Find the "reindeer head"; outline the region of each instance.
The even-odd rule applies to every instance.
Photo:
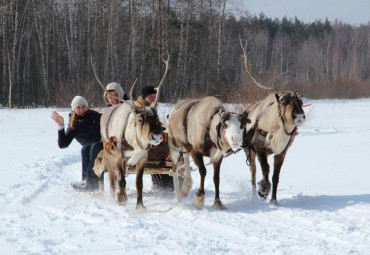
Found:
[[[133,110],[135,110],[135,121],[136,133],[138,138],[140,142],[156,146],[162,142],[162,135],[163,127],[160,121],[157,113],[156,108],[152,107],[141,108],[137,107]]]
[[[301,99],[302,95],[298,94],[297,92],[289,91],[288,92],[280,93],[275,93],[276,101],[277,99],[279,109],[279,113],[282,119],[286,121],[290,124],[295,126],[299,126],[303,124],[305,120],[305,115],[302,107],[303,103]]]
[[[244,47],[240,38],[240,44],[243,52],[244,66],[247,73],[256,85],[261,88],[268,91],[275,93],[275,96],[278,103],[279,114],[283,121],[287,121],[290,124],[294,126],[298,126],[303,124],[305,120],[305,115],[302,106],[303,104],[301,98],[303,96],[291,91],[282,93],[277,91],[275,88],[268,87],[261,84],[257,82],[248,69],[247,64],[247,56],[246,52],[247,48],[247,41]]]
[[[220,113],[221,115],[221,119],[220,124],[219,131],[218,131],[221,136],[222,133],[224,137],[223,137],[230,146],[233,151],[235,151],[241,147],[243,140],[243,130],[246,124],[251,122],[248,118],[248,114],[245,110],[245,112],[241,114],[226,112]]]
[[[162,56],[162,60],[165,65],[165,71],[163,76],[157,88],[156,87],[157,93],[155,101],[152,103],[150,107],[145,107],[137,106],[133,101],[133,92],[136,82],[131,86],[130,93],[130,98],[127,102],[131,107],[135,115],[135,123],[137,138],[138,142],[142,144],[144,143],[156,146],[162,142],[163,138],[162,136],[163,126],[158,117],[157,110],[158,101],[161,89],[163,85],[168,72],[169,66],[169,60],[170,56],[167,50],[167,60]]]

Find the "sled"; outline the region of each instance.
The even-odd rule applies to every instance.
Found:
[[[173,163],[169,161],[149,161],[145,163],[144,170],[144,174],[170,174],[172,173],[171,168],[172,170]],[[135,174],[136,172],[135,166],[128,168],[126,174]]]

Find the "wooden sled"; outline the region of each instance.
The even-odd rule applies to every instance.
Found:
[[[171,169],[172,170],[173,163],[169,161],[149,161],[145,164],[144,169],[144,174],[170,174],[172,173]],[[127,174],[135,174],[136,172],[136,170],[134,166],[133,167],[129,167],[127,170]]]

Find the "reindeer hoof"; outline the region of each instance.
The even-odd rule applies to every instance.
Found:
[[[128,199],[127,196],[126,192],[117,192],[116,195],[116,199],[117,203],[121,205],[125,205],[126,204]]]
[[[275,206],[280,206],[280,205],[276,199],[271,199],[270,201],[270,205],[271,204]]]
[[[225,205],[224,206],[220,199],[215,199],[213,206],[214,209],[226,210],[227,208]]]
[[[268,195],[269,194],[263,193],[260,191],[258,191],[258,194],[262,199],[266,200],[266,199]]]
[[[193,203],[194,207],[199,210],[200,209],[203,207],[205,200],[205,194],[201,194],[201,195],[196,194],[194,198]]]
[[[262,198],[266,199],[268,195],[270,192],[271,188],[271,184],[268,182],[263,183],[263,181],[259,181],[261,182],[258,182],[259,189],[258,193]]]
[[[137,204],[135,208],[135,211],[141,213],[146,211],[146,207],[142,204]]]

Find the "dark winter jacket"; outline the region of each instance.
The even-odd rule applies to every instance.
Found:
[[[58,144],[60,148],[64,148],[68,147],[74,138],[83,146],[95,143],[101,141],[100,128],[100,121],[101,113],[92,110],[88,110],[90,111],[83,117],[77,117],[74,130],[73,128],[72,130],[70,120],[68,127],[66,131],[63,129],[58,132]],[[68,118],[72,119],[71,118],[72,113],[70,113]]]

